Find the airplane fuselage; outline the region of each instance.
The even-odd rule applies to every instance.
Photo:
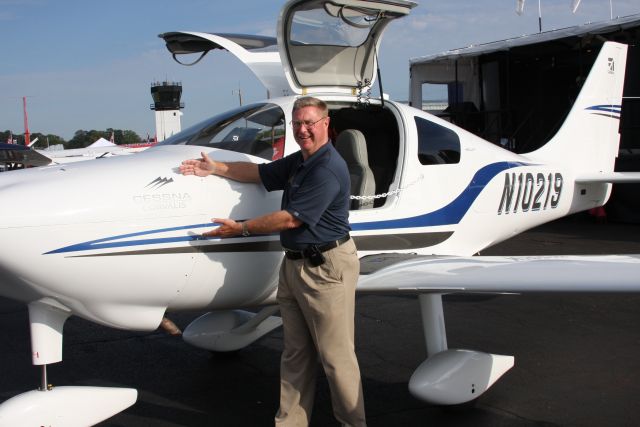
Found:
[[[201,151],[207,151],[213,158],[226,161],[267,161],[247,154],[192,145],[162,145],[131,156],[14,172],[0,177],[2,199],[22,201],[1,211],[0,240],[13,243],[3,247],[0,259],[5,273],[20,277],[25,287],[1,287],[1,294],[27,302],[43,294],[85,318],[110,326],[138,329],[153,329],[165,309],[220,309],[273,302],[282,252],[277,235],[243,237],[228,239],[201,239],[200,234],[213,226],[211,217],[226,217],[242,220],[280,209],[280,192],[268,193],[258,184],[244,184],[213,176],[205,178],[180,175],[176,168],[183,159],[199,157]],[[385,252],[408,252],[443,255],[470,255],[526,229],[568,214],[571,208],[572,193],[570,172],[553,166],[542,165],[488,143],[429,114],[401,105],[386,101],[386,116],[395,118],[394,140],[398,147],[396,158],[385,159],[387,169],[394,171],[380,207],[350,211],[352,231],[361,255]],[[422,122],[448,132],[459,141],[459,159],[449,164],[434,164],[420,157],[419,127]],[[283,109],[285,123],[289,123],[291,98],[270,101]],[[298,149],[290,131],[286,133],[285,154]],[[354,99],[335,97],[327,100],[346,108]]]

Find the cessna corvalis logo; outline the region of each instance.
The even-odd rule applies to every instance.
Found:
[[[147,188],[156,189],[173,182],[173,178],[168,178],[170,179],[159,177],[158,177],[152,181],[144,187]]]

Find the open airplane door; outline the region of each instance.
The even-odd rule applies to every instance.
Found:
[[[218,49],[228,51],[241,61],[252,71],[265,87],[271,96],[286,96],[292,94],[283,72],[281,59],[277,49],[277,40],[273,37],[235,34],[219,34],[196,32],[169,32],[158,35],[165,40],[167,49],[172,53],[174,60],[184,65],[194,65],[198,62],[210,51]],[[189,63],[179,60],[178,55],[200,54],[196,60]]]
[[[278,43],[286,77],[294,93],[305,94],[311,92],[310,87],[315,92],[349,93],[355,95],[357,90],[369,87],[374,83],[377,63],[377,50],[383,30],[391,20],[408,15],[417,4],[411,1],[399,0],[375,0],[371,1],[353,0],[291,0],[282,9],[278,26]]]

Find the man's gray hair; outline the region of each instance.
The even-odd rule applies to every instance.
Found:
[[[320,110],[321,114],[325,117],[328,116],[328,108],[327,104],[323,101],[319,99],[314,97],[307,96],[303,97],[297,99],[294,103],[292,111],[295,111],[302,108],[309,107],[314,107]]]

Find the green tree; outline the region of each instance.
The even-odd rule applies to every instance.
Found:
[[[49,145],[60,144],[64,144],[65,140],[58,135],[48,134],[43,134],[38,132],[30,133],[30,139],[33,143],[38,137],[38,140],[31,146],[34,148],[45,148],[47,145],[47,140],[49,141]],[[7,143],[10,137],[15,140],[17,144],[24,145],[25,139],[24,134],[20,134],[14,133],[9,130],[4,130],[6,131],[0,132],[0,143]]]
[[[32,133],[31,136],[31,141],[33,141],[37,138],[39,139],[31,147],[40,149],[45,148],[49,146],[61,144],[63,145],[67,142],[58,135],[50,134],[45,135],[40,133]]]
[[[113,133],[115,144],[133,144],[140,143],[141,139],[136,132],[129,130],[123,130],[108,128],[104,131],[94,130],[77,130],[69,141],[66,141],[57,135],[36,133],[31,134],[32,141],[37,137],[39,138],[34,147],[37,148],[43,148],[47,146],[47,137],[49,141],[49,145],[63,144],[66,149],[84,148],[92,144],[100,138],[110,140]],[[6,142],[11,132],[8,130],[4,132],[0,132],[0,142]],[[18,143],[24,143],[24,136],[13,134],[13,138],[18,140]]]
[[[142,142],[141,138],[140,137],[136,132],[129,130],[124,130],[123,133],[123,144],[137,144]]]
[[[123,130],[117,129],[109,128],[105,131],[109,136],[104,138],[108,140],[113,132],[114,138],[114,143],[118,145],[127,144],[136,144],[141,142],[141,138],[134,131],[128,130]]]
[[[68,141],[65,148],[71,149],[76,148],[83,148],[92,143],[90,140],[89,132],[82,130],[77,130],[74,134],[73,138]]]
[[[6,143],[10,142],[8,141],[10,137],[15,138],[15,137],[11,131],[9,130],[5,130],[7,131],[0,132],[0,143]]]

